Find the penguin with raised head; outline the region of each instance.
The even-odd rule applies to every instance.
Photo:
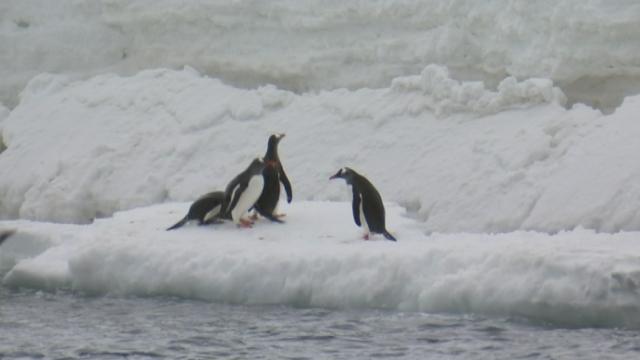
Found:
[[[247,168],[233,179],[227,186],[225,192],[225,200],[223,208],[225,208],[224,217],[230,219],[239,226],[244,227],[251,227],[252,221],[243,217],[246,212],[255,205],[262,192],[264,183],[264,179],[262,174],[265,167],[265,163],[262,158],[255,158]]]
[[[292,198],[292,188],[281,162],[278,153],[278,145],[281,139],[285,137],[285,134],[273,134],[269,137],[267,150],[264,157],[266,167],[263,171],[264,185],[262,192],[258,200],[254,206],[254,210],[259,214],[272,221],[279,222],[283,222],[279,218],[285,215],[275,213],[280,196],[280,183],[282,183],[287,196],[287,202],[291,204]]]
[[[385,238],[392,241],[396,241],[396,238],[391,235],[386,229],[385,222],[385,211],[382,199],[379,193],[370,181],[349,167],[340,168],[337,173],[330,177],[330,180],[340,178],[344,179],[352,188],[353,195],[352,206],[353,217],[356,225],[364,227],[365,232],[364,239],[368,240],[370,231],[374,233],[379,233],[385,236]]]
[[[191,205],[188,212],[185,217],[175,224],[167,229],[167,231],[181,227],[190,221],[197,220],[199,225],[204,225],[212,223],[218,219],[222,212],[222,208],[225,196],[224,191],[214,191],[201,196]]]

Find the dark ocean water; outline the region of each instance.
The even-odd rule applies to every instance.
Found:
[[[358,310],[229,305],[174,298],[142,298],[92,297],[66,292],[53,293],[0,288],[0,359],[298,359],[589,359],[640,359],[640,331],[606,328],[560,328],[516,318],[490,318],[471,315],[416,313],[374,310]]]

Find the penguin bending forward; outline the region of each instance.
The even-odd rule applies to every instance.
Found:
[[[224,201],[225,193],[221,191],[214,191],[201,196],[191,205],[187,214],[185,217],[175,224],[167,229],[167,231],[179,228],[186,224],[188,221],[197,220],[199,225],[204,225],[212,223],[218,219],[222,212],[222,206]]]
[[[259,214],[268,219],[275,222],[283,222],[278,218],[284,216],[283,214],[275,214],[280,195],[280,182],[283,185],[287,196],[287,202],[291,204],[292,198],[292,188],[281,162],[278,153],[278,144],[285,134],[272,134],[268,140],[268,145],[264,160],[266,165],[263,171],[264,185],[261,195],[254,206],[254,210]]]
[[[329,179],[343,178],[348,184],[352,186],[353,197],[352,204],[353,217],[356,225],[364,227],[365,232],[364,239],[369,240],[369,232],[379,233],[385,236],[385,238],[392,241],[396,241],[396,238],[391,235],[386,229],[385,224],[385,209],[381,197],[376,189],[370,181],[350,168],[346,167],[341,169]]]
[[[255,158],[246,169],[235,177],[227,186],[225,192],[225,199],[224,206],[225,212],[223,217],[230,219],[239,226],[244,227],[250,227],[253,223],[252,221],[243,217],[246,212],[255,205],[262,192],[264,183],[264,179],[262,174],[265,167],[265,163],[262,158]]]

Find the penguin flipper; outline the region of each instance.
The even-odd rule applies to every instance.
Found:
[[[215,222],[221,214],[222,210],[222,204],[221,202],[216,204],[211,208],[211,210],[204,214],[200,220],[199,219],[199,224],[202,225],[210,224]]]
[[[385,229],[383,233],[382,233],[385,238],[391,241],[397,241],[397,239],[386,230]]]
[[[240,197],[239,194],[242,194],[247,187],[247,184],[238,184],[237,187],[233,192],[226,196],[226,200],[227,204],[228,205],[224,206],[225,210],[225,214],[229,215],[231,218],[231,213],[233,209],[234,209],[238,202]]]
[[[280,180],[284,187],[285,191],[287,195],[287,202],[291,204],[292,198],[292,188],[289,180],[285,172],[283,166],[282,168],[282,164],[279,168],[280,178]]]
[[[361,227],[360,216],[360,206],[361,198],[357,190],[354,185],[353,192],[352,208],[353,216],[354,220],[357,226]]]
[[[166,231],[168,231],[176,229],[181,227],[186,224],[189,219],[188,216],[186,216],[178,222],[172,226],[166,229]]]

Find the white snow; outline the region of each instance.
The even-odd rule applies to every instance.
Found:
[[[53,290],[66,289],[94,295],[137,296],[173,296],[236,304],[277,304],[334,308],[374,308],[407,311],[473,313],[504,316],[521,316],[568,326],[640,326],[638,291],[640,279],[640,261],[636,254],[638,235],[633,233],[609,235],[580,230],[552,235],[529,232],[519,232],[502,235],[474,234],[422,234],[415,221],[409,220],[398,205],[387,204],[389,228],[400,241],[391,243],[378,234],[368,241],[361,240],[361,233],[352,221],[349,202],[296,202],[284,209],[287,214],[285,225],[260,220],[252,229],[239,229],[231,223],[201,227],[193,225],[170,231],[163,230],[185,214],[189,203],[170,203],[118,213],[112,218],[97,221],[91,225],[68,225],[14,221],[5,223],[21,230],[0,249],[0,269],[10,268],[2,280],[6,286]]]
[[[616,107],[624,96],[640,93],[640,42],[636,41],[640,28],[640,3],[634,0],[603,1],[597,0],[477,1],[406,0],[398,1],[279,0],[265,1],[190,0],[177,3],[173,0],[93,1],[61,0],[5,0],[0,3],[0,60],[0,101],[13,107],[17,102],[17,95],[31,78],[43,72],[53,72],[85,77],[111,71],[127,75],[146,69],[164,67],[179,69],[186,65],[236,86],[252,88],[267,84],[294,91],[387,86],[393,78],[417,74],[430,63],[446,65],[461,80],[483,80],[495,86],[506,77],[551,79],[563,89],[572,102],[585,101],[604,108]]]
[[[281,159],[294,186],[295,200],[348,200],[349,196],[329,186],[327,177],[347,165],[364,174],[378,187],[384,199],[406,206],[423,222],[428,231],[454,232],[463,231],[500,232],[518,230],[559,231],[580,226],[601,231],[640,230],[640,213],[636,209],[640,199],[639,164],[633,155],[640,152],[640,126],[636,120],[640,97],[631,97],[613,114],[605,115],[579,104],[567,110],[561,106],[562,94],[547,81],[505,79],[496,93],[475,82],[458,82],[447,77],[446,69],[429,65],[420,76],[397,78],[390,88],[328,91],[298,95],[269,86],[251,90],[237,89],[188,69],[180,71],[161,69],[144,71],[130,78],[107,74],[79,82],[60,75],[39,75],[23,90],[21,102],[1,125],[6,149],[0,157],[0,169],[11,169],[10,176],[0,177],[0,217],[84,223],[120,210],[170,201],[190,201],[207,192],[221,189],[255,157],[264,153],[270,132],[287,132],[287,136],[280,145]]]
[[[0,274],[3,285],[129,296],[174,296],[232,303],[459,312],[531,317],[574,326],[639,326],[640,250],[640,121],[640,5],[634,1],[415,1],[231,1],[150,1],[7,1],[0,2],[0,165],[0,229],[16,228],[19,232],[0,247]],[[169,233],[163,230],[184,216],[191,202],[206,192],[221,190],[256,157],[265,153],[268,136],[279,131],[287,134],[278,150],[294,192],[285,225],[263,221],[247,231],[228,223],[217,227],[186,227]],[[364,241],[352,220],[349,188],[342,182],[330,182],[328,177],[346,165],[368,177],[388,204],[388,227],[399,241]]]

